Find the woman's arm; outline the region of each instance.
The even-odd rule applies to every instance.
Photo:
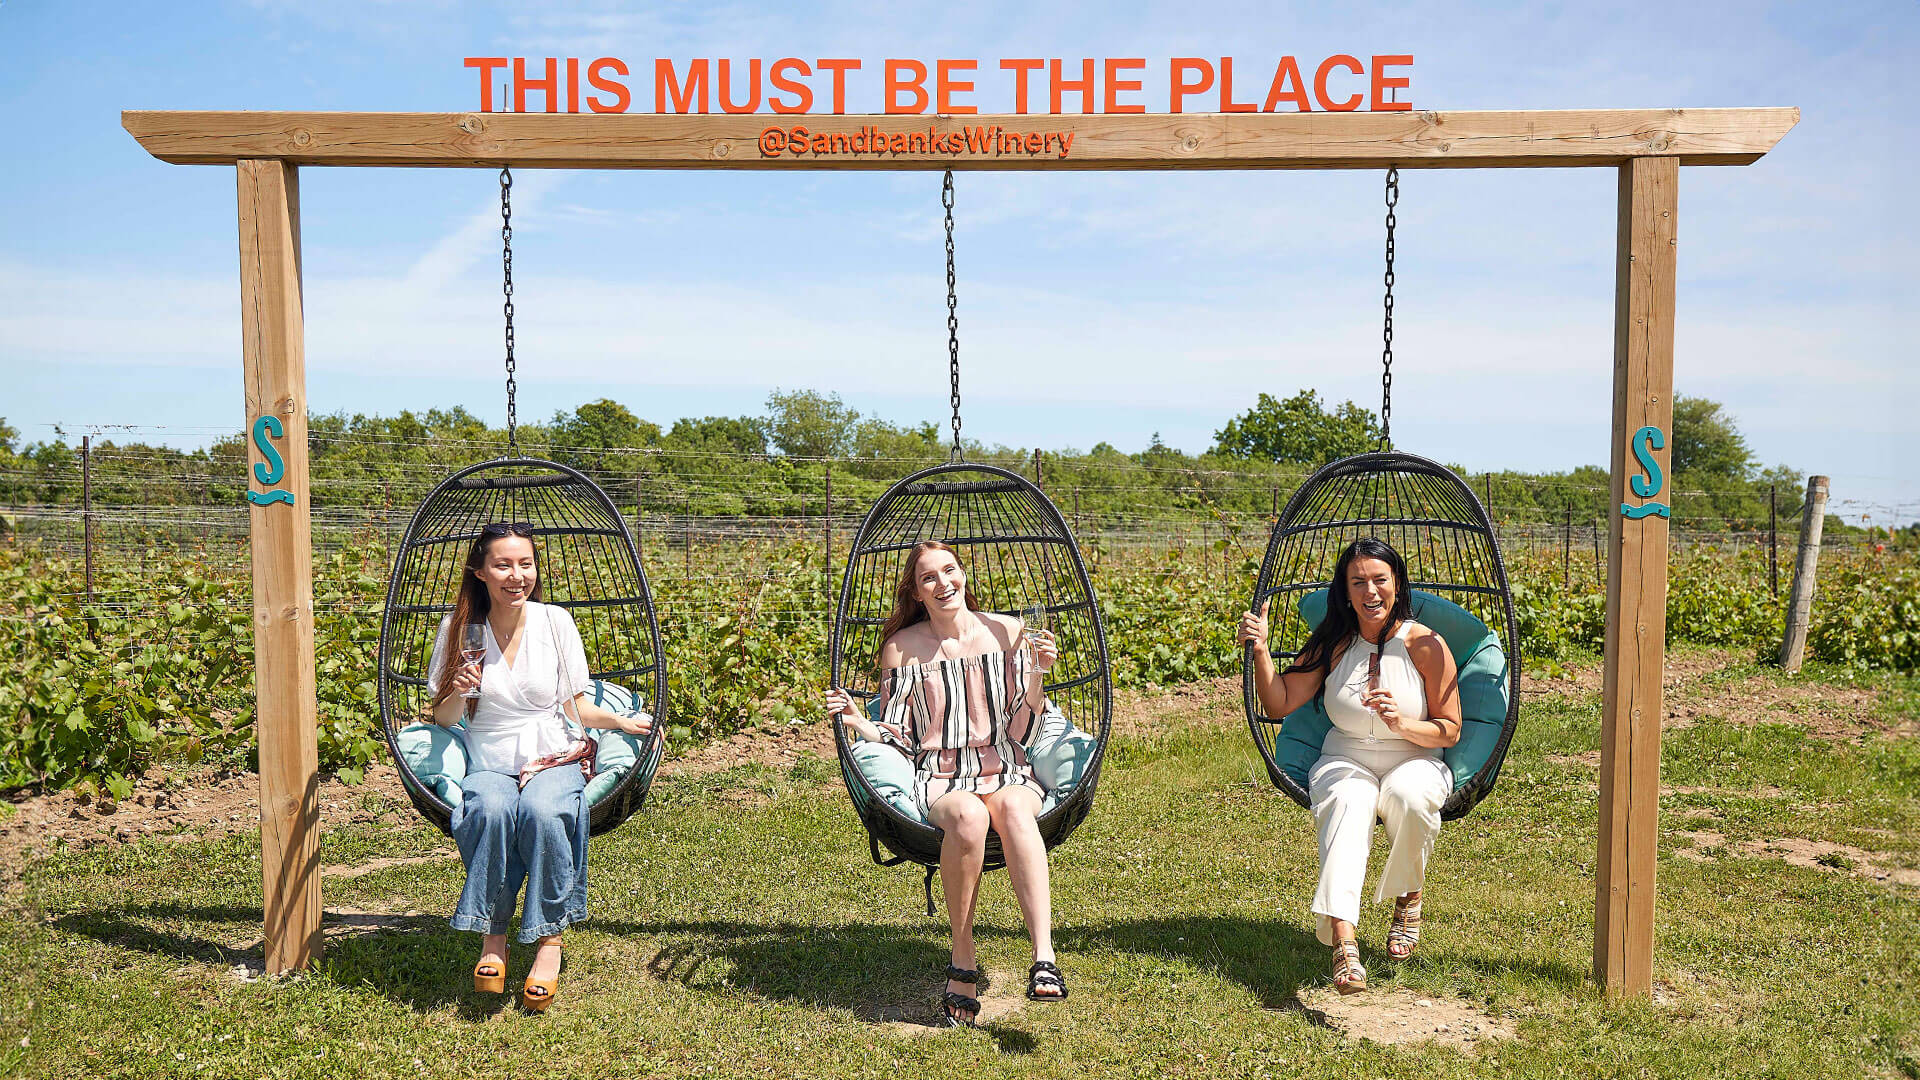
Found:
[[[1283,675],[1278,672],[1269,648],[1268,616],[1271,599],[1263,603],[1258,613],[1249,612],[1242,615],[1236,638],[1240,645],[1252,643],[1254,647],[1256,692],[1264,715],[1276,719],[1284,717],[1305,704],[1318,693],[1325,679],[1325,668],[1292,671]]]
[[[1376,709],[1383,722],[1407,740],[1421,747],[1444,749],[1456,745],[1461,733],[1461,709],[1459,697],[1457,668],[1446,643],[1437,633],[1427,632],[1408,635],[1407,650],[1426,688],[1428,720],[1401,719],[1390,691],[1384,689],[1363,695],[1363,703]]]
[[[1038,719],[1045,711],[1045,676],[1057,662],[1059,657],[1058,645],[1052,634],[1042,631],[1030,631],[1021,623],[1017,623],[1019,629],[1013,648],[1033,647],[1034,662],[1030,667],[1024,690],[1025,701],[1035,719],[1031,730],[1039,731]]]
[[[595,729],[617,730],[633,736],[644,736],[652,730],[653,718],[648,714],[628,715],[614,712],[592,702],[589,695],[583,692],[573,699],[574,713],[583,727]]]

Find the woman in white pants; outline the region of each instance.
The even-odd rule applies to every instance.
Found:
[[[1256,686],[1265,715],[1282,718],[1320,694],[1333,726],[1309,775],[1309,793],[1318,831],[1321,870],[1313,905],[1320,942],[1333,947],[1333,982],[1342,995],[1366,988],[1355,935],[1374,819],[1379,816],[1388,830],[1392,845],[1374,899],[1397,898],[1386,950],[1397,959],[1409,956],[1419,939],[1421,894],[1426,866],[1440,827],[1440,810],[1453,787],[1441,750],[1458,742],[1461,724],[1456,665],[1443,638],[1410,617],[1410,593],[1404,560],[1388,543],[1365,537],[1347,546],[1336,565],[1326,616],[1285,671],[1277,672],[1268,645],[1268,604],[1242,617],[1237,640],[1255,644]]]

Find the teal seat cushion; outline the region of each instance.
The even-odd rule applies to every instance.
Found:
[[[1097,747],[1097,738],[1074,728],[1070,721],[1050,699],[1041,719],[1042,728],[1029,759],[1035,778],[1046,791],[1040,811],[1043,815],[1071,795],[1081,781]],[[895,747],[875,742],[853,741],[850,748],[855,766],[882,799],[907,819],[923,824],[927,823],[913,795],[914,770],[912,761]],[[877,696],[866,704],[869,718],[877,721],[879,709]]]
[[[638,765],[644,764],[643,775],[650,776],[658,766],[664,739],[654,742],[655,750],[643,764],[640,760],[647,738],[612,729],[588,729],[588,733],[596,742],[596,773],[584,789],[590,806],[611,792]],[[617,684],[593,680],[590,693],[593,703],[614,713],[630,716],[645,713],[644,702],[631,690]]]
[[[457,807],[463,800],[462,782],[468,770],[468,760],[462,736],[463,724],[447,729],[431,723],[422,722],[404,726],[395,734],[395,743],[406,766],[420,782],[450,806]]]
[[[457,807],[462,801],[462,782],[470,767],[463,743],[464,722],[445,728],[429,723],[416,723],[402,728],[394,737],[402,758],[417,779],[450,806]],[[587,729],[596,744],[596,772],[584,791],[591,807],[610,792],[636,767],[644,765],[644,775],[650,776],[659,763],[663,741],[655,744],[656,748],[644,763],[639,760],[646,738],[611,729]],[[642,703],[627,688],[594,679],[591,692],[594,703],[614,712],[629,716],[645,711]]]
[[[1457,788],[1473,776],[1487,763],[1499,742],[1506,721],[1510,683],[1508,661],[1498,635],[1467,610],[1427,591],[1413,590],[1411,602],[1412,617],[1445,639],[1458,667],[1463,724],[1460,742],[1442,752]],[[1309,771],[1320,756],[1323,742],[1332,725],[1318,696],[1286,717],[1275,742],[1275,759],[1283,772],[1305,790]],[[1308,625],[1317,626],[1326,615],[1327,591],[1315,589],[1299,600],[1299,612]]]

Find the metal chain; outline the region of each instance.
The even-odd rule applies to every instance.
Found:
[[[1390,167],[1386,176],[1385,187],[1386,223],[1384,293],[1382,401],[1380,449],[1387,449],[1390,445],[1393,344],[1395,235],[1396,219],[1395,210],[1399,192],[1397,167]]]
[[[503,298],[508,448],[510,452],[517,451],[516,368],[512,262],[511,194],[512,180],[510,168],[502,167],[499,177],[502,229]]]
[[[953,207],[954,203],[953,172],[946,170],[940,195],[944,213],[947,299],[947,325],[949,333],[949,352],[953,443],[950,452],[950,460],[956,461],[962,458],[960,377],[957,309]]]

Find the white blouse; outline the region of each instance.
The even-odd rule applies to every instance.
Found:
[[[1369,659],[1375,652],[1374,646],[1355,636],[1330,668],[1325,683],[1324,706],[1336,732],[1352,740],[1364,742],[1405,742],[1405,737],[1388,727],[1373,710],[1360,703],[1367,690]],[[1381,649],[1380,687],[1391,692],[1403,721],[1428,719],[1427,698],[1424,682],[1407,649],[1406,639],[1414,624],[1405,621]]]
[[[571,614],[561,607],[530,601],[524,605],[522,641],[513,665],[502,663],[501,647],[488,624],[481,688],[473,716],[466,723],[465,743],[471,771],[491,771],[516,776],[528,761],[565,750],[577,736],[564,704],[591,687],[583,644]],[[438,693],[437,681],[452,634],[449,616],[441,622],[429,668],[428,694]]]

